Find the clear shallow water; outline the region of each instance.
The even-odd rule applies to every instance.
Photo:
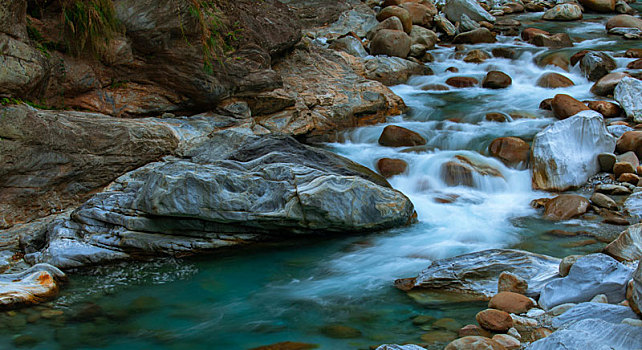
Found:
[[[376,142],[385,124],[345,132],[344,142],[326,145],[331,149],[371,168],[380,157],[391,157],[405,159],[410,165],[408,173],[390,179],[391,184],[411,198],[418,213],[419,223],[410,227],[358,237],[339,238],[327,241],[311,240],[234,252],[220,252],[196,259],[160,260],[88,269],[71,275],[71,280],[59,299],[44,306],[0,314],[0,349],[28,345],[35,349],[70,348],[135,349],[244,349],[284,341],[295,341],[318,344],[321,349],[365,349],[384,342],[423,342],[421,336],[431,328],[413,325],[411,319],[419,315],[452,319],[461,324],[474,323],[474,315],[484,304],[439,302],[420,306],[391,285],[396,278],[413,276],[435,259],[488,248],[515,247],[556,256],[600,250],[603,245],[573,246],[587,237],[561,238],[547,235],[546,231],[554,229],[605,231],[598,221],[543,222],[528,204],[532,199],[549,195],[531,191],[529,171],[512,169],[487,156],[487,145],[498,136],[518,136],[527,140],[554,120],[538,108],[540,101],[560,93],[568,93],[580,99],[591,98],[588,82],[575,67],[568,73],[556,67],[540,68],[531,62],[544,50],[503,37],[498,44],[475,46],[489,51],[493,47],[511,47],[521,53],[516,60],[491,59],[481,64],[469,64],[455,59],[455,48],[442,47],[433,52],[437,61],[430,65],[436,75],[412,78],[407,84],[392,88],[412,107],[408,115],[391,118],[390,124],[400,125],[421,133],[428,141],[427,147],[410,149],[381,147]],[[446,186],[441,176],[441,165],[459,154],[495,168],[502,177],[476,176],[474,188]],[[513,77],[513,85],[507,89],[494,91],[478,88],[431,92],[420,90],[426,84],[442,83],[452,75],[472,76],[481,80],[488,70],[500,69]],[[566,23],[569,33],[589,39],[567,52],[579,51],[579,47],[601,47],[620,53],[626,47],[617,38],[591,39],[601,35],[602,23]],[[554,70],[571,78],[577,85],[571,88],[552,90],[534,87],[539,75]],[[487,112],[517,113],[527,117],[506,123],[484,121]],[[536,22],[535,26],[560,32],[558,24]],[[525,22],[540,15],[527,14],[517,17]],[[443,73],[450,66],[459,67],[459,73]],[[631,59],[618,59],[618,65],[623,68]]]

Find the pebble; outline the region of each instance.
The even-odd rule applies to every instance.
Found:
[[[576,305],[578,305],[574,303],[567,303],[556,306],[547,313],[553,316],[558,316],[564,313]]]

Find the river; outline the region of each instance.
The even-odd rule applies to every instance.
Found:
[[[424,315],[455,325],[474,323],[474,315],[484,303],[458,303],[437,298],[420,304],[392,286],[396,278],[415,276],[433,260],[490,248],[511,247],[560,257],[600,250],[604,244],[598,243],[576,247],[584,237],[560,238],[546,234],[550,229],[583,230],[617,230],[589,220],[572,220],[560,224],[540,220],[538,212],[529,205],[531,200],[552,195],[532,190],[529,170],[510,168],[487,155],[488,144],[497,137],[516,136],[530,142],[535,134],[554,121],[549,113],[538,108],[542,100],[564,92],[580,100],[594,98],[589,91],[591,84],[575,66],[568,73],[557,67],[538,67],[533,60],[547,51],[508,37],[499,37],[499,43],[467,46],[487,50],[503,46],[517,51],[517,59],[492,58],[480,64],[462,62],[454,47],[439,46],[431,52],[436,60],[429,64],[436,75],[411,78],[406,84],[391,88],[411,107],[408,114],[391,118],[388,123],[346,131],[338,142],[324,147],[373,169],[377,160],[383,157],[404,159],[410,166],[407,172],[389,179],[392,186],[406,194],[417,208],[418,224],[381,233],[327,240],[312,239],[280,245],[216,253],[204,257],[184,259],[160,259],[150,262],[131,262],[105,267],[91,268],[76,272],[57,300],[37,307],[0,314],[0,342],[8,346],[30,346],[34,349],[71,348],[132,349],[245,349],[278,342],[293,341],[318,344],[320,349],[364,349],[386,342],[424,342],[420,337],[432,327],[412,324],[413,317]],[[573,53],[583,49],[604,49],[616,57],[632,44],[604,33],[605,18],[587,14],[584,21],[559,24],[539,21],[540,12],[515,16],[526,26],[532,25],[555,32],[567,31],[572,37],[586,40],[563,52]],[[474,187],[447,187],[441,176],[442,165],[459,154],[499,170],[501,177],[475,176]],[[444,91],[423,91],[426,84],[442,84],[450,76],[472,76],[481,81],[489,70],[501,70],[512,77],[512,84],[508,89],[492,90],[479,87]],[[376,141],[386,125],[402,126],[420,133],[429,143],[412,149],[381,147]],[[554,90],[534,86],[539,76],[547,72],[558,72],[572,79],[576,86]],[[500,112],[514,115],[507,123],[485,121],[485,113]],[[619,71],[632,59],[617,58]],[[448,67],[457,67],[458,73],[445,72]],[[444,343],[436,343],[434,348],[443,348]]]

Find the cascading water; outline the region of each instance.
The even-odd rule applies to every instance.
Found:
[[[77,314],[84,305],[98,305],[104,312],[94,321],[57,324],[56,317],[27,324],[27,318],[40,312],[38,308],[13,315],[0,315],[0,323],[8,325],[0,338],[7,345],[17,333],[41,337],[32,349],[73,348],[183,349],[189,348],[243,349],[283,341],[297,341],[319,344],[321,349],[356,349],[386,342],[420,342],[421,329],[411,323],[412,316],[423,315],[438,318],[449,317],[462,324],[472,323],[480,305],[467,303],[434,303],[426,307],[415,303],[391,285],[395,279],[415,275],[433,260],[487,248],[518,247],[558,256],[570,253],[541,232],[561,226],[541,221],[529,204],[531,200],[548,194],[532,191],[529,170],[511,168],[488,156],[487,147],[494,138],[516,136],[528,141],[554,119],[538,108],[541,101],[562,92],[581,100],[590,98],[590,84],[575,66],[568,73],[557,67],[539,67],[533,62],[546,51],[507,37],[500,37],[499,43],[467,46],[487,50],[500,47],[516,50],[516,59],[492,58],[480,64],[462,62],[454,47],[439,47],[431,52],[436,59],[430,66],[436,74],[412,78],[405,84],[392,88],[412,109],[407,115],[390,118],[387,124],[360,128],[346,132],[339,143],[328,144],[327,148],[373,169],[378,159],[385,157],[403,159],[409,164],[407,172],[389,179],[392,186],[406,194],[415,204],[419,222],[414,225],[377,234],[324,241],[312,240],[270,249],[250,250],[212,258],[146,263],[132,263],[86,271],[74,277],[62,297],[51,305],[70,314]],[[508,89],[492,90],[479,87],[424,92],[424,86],[444,83],[451,76],[470,76],[481,81],[489,70],[499,70],[511,76],[512,84]],[[603,35],[604,22],[585,22],[564,26],[572,36],[588,39],[567,50],[572,53],[584,48],[606,48],[619,54],[625,46],[618,41],[594,37]],[[470,186],[449,186],[444,178],[444,164],[462,157],[491,170],[489,176],[473,173]],[[406,148],[383,147],[376,143],[385,125],[398,125],[419,133],[428,141],[425,146]],[[535,86],[537,79],[546,72],[562,73],[574,81],[575,86],[561,89],[546,89]],[[489,111],[510,114],[509,122],[502,123],[484,120]],[[527,26],[529,20],[541,17],[541,13],[518,16]],[[540,24],[541,28],[562,31],[556,24]],[[632,60],[617,58],[619,70]],[[448,67],[457,67],[458,73],[446,72]],[[565,225],[577,225],[578,221],[568,221]]]

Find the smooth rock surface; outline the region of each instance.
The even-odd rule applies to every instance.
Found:
[[[494,22],[496,18],[491,15],[474,0],[448,0],[445,4],[443,11],[449,20],[453,22],[461,22],[461,16],[464,14],[474,21],[483,21]]]
[[[389,188],[385,180],[373,172],[333,153],[300,144],[292,138],[283,136],[256,136],[229,129],[212,136],[201,145],[189,151],[192,161],[178,160],[152,163],[127,174],[116,181],[108,190],[93,197],[74,212],[69,219],[54,225],[47,234],[48,241],[43,250],[28,256],[29,261],[47,262],[59,267],[72,267],[123,259],[136,252],[150,255],[188,253],[267,240],[282,240],[293,235],[368,231],[408,223],[413,213],[412,203],[403,195]]]
[[[627,298],[629,305],[638,315],[642,316],[642,263],[638,262],[638,266],[633,275],[633,278],[631,282],[632,289],[630,294]]]
[[[604,250],[604,252],[620,261],[636,261],[642,259],[642,224],[636,224],[630,226],[618,236],[618,238],[609,244]]]
[[[551,9],[547,10],[541,18],[545,20],[558,21],[570,21],[582,19],[583,16],[581,8],[578,5],[570,3],[565,3],[557,5]]]
[[[22,272],[13,274],[0,274],[0,307],[4,309],[36,304],[46,301],[55,297],[58,293],[61,282],[66,279],[66,275],[57,268],[47,264],[37,264]]]
[[[629,77],[625,77],[616,85],[614,92],[614,98],[626,112],[627,117],[632,118],[637,123],[642,123],[642,99],[639,97],[642,96],[642,81]]]
[[[614,59],[606,53],[602,52],[591,51],[591,52],[586,53],[580,61],[580,68],[583,74],[591,81],[596,81],[608,74],[617,67],[617,65]]]
[[[559,221],[560,220],[568,220],[586,213],[590,205],[589,201],[585,198],[581,196],[572,194],[562,194],[546,202],[544,206],[545,211],[544,212],[543,218],[547,220]]]
[[[553,318],[552,323],[553,327],[558,328],[566,327],[571,324],[586,319],[599,319],[610,323],[617,324],[621,323],[625,318],[637,318],[636,314],[629,307],[617,305],[591,302],[584,302],[576,305],[557,317]]]
[[[567,119],[556,122],[537,134],[531,147],[531,164],[534,188],[545,190],[561,191],[584,184],[589,177],[594,175],[601,169],[597,159],[597,154],[614,151],[616,140],[608,131],[605,126],[601,115],[594,111],[584,111]]]
[[[591,300],[596,294],[605,294],[611,302],[618,302],[624,299],[625,295],[626,285],[630,279],[633,271],[628,267],[618,262],[614,259],[604,254],[597,253],[585,256],[577,259],[570,269],[568,276],[548,283],[543,289],[540,296],[539,304],[543,309],[548,310],[560,304],[584,302]]]
[[[545,338],[537,341],[526,347],[527,350],[547,350],[570,349],[613,350],[611,349],[632,350],[638,350],[639,346],[642,342],[642,334],[637,327],[624,324],[614,324],[598,319],[587,319],[575,323],[564,329],[557,331]]]
[[[497,281],[500,274],[505,271],[513,273],[526,280],[528,284],[527,296],[534,297],[538,295],[542,287],[550,281],[558,278],[558,267],[560,260],[555,258],[523,251],[503,249],[492,249],[435,261],[426,269],[421,272],[416,278],[408,280],[397,280],[395,283],[397,287],[404,290],[421,289],[435,290],[444,292],[465,294],[477,299],[488,300],[497,293]]]
[[[642,221],[642,192],[636,192],[629,196],[626,200],[623,205],[624,209],[630,216],[634,218],[635,222],[638,223]]]

